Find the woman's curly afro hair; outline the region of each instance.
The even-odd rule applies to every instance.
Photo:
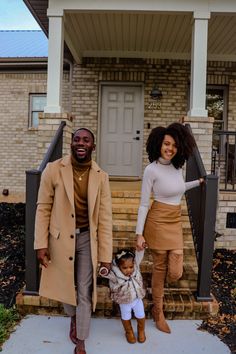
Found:
[[[188,128],[181,124],[176,122],[171,124],[166,128],[161,126],[154,128],[151,132],[147,140],[146,149],[148,156],[150,162],[156,161],[161,155],[161,148],[165,135],[170,135],[175,141],[177,149],[177,153],[176,154],[171,161],[176,169],[181,168],[192,153],[196,145],[194,138]]]

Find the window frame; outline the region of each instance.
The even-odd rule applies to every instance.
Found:
[[[36,129],[38,128],[38,124],[37,126],[32,124],[33,122],[33,113],[40,113],[45,111],[43,110],[33,110],[33,101],[34,97],[45,97],[46,99],[46,93],[30,93],[29,96],[29,111],[28,124],[28,128],[31,129]],[[45,105],[46,107],[46,102]]]
[[[207,85],[206,89],[206,93],[207,95],[207,90],[222,90],[223,96],[223,114],[222,129],[215,129],[214,124],[218,122],[215,122],[213,124],[213,138],[214,136],[214,132],[219,131],[226,131],[228,128],[228,86],[224,85]],[[223,137],[219,140],[218,145],[216,144],[215,148],[218,153],[221,152],[222,156],[225,156],[225,151],[224,147],[226,142],[226,138],[224,137]],[[212,141],[212,148],[214,151],[214,138]],[[206,100],[206,110],[207,108],[207,98]]]
[[[227,130],[228,126],[228,86],[224,85],[207,85],[206,88],[206,93],[207,95],[207,90],[222,90],[223,92],[223,105],[224,103],[223,112],[223,129],[221,130]],[[213,131],[214,129],[214,124],[213,126]],[[207,104],[207,100],[206,98],[206,102]],[[207,107],[206,108],[207,110]]]

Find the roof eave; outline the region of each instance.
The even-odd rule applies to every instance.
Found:
[[[30,0],[23,0],[23,1],[27,7],[34,17],[38,24],[41,28],[47,37],[48,37],[48,25],[48,21],[44,24],[40,19],[37,13],[33,7]],[[47,12],[47,7],[46,10]],[[47,25],[45,25],[46,23]]]

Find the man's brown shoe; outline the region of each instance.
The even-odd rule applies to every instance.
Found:
[[[74,350],[74,354],[86,354],[85,348],[85,344],[84,340],[77,340],[77,342],[76,346]]]
[[[74,354],[86,354],[86,351],[81,349],[77,349],[75,347],[74,351]]]
[[[72,316],[71,318],[70,329],[69,335],[71,340],[74,344],[77,344],[77,340],[76,327],[76,316]]]

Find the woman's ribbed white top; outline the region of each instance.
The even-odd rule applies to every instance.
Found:
[[[173,164],[168,161],[164,160],[160,158],[159,161],[155,161],[151,163],[145,168],[143,178],[142,184],[141,199],[140,206],[138,212],[138,217],[136,230],[136,234],[142,235],[147,214],[149,209],[150,203],[150,198],[152,194],[154,199],[155,200],[167,204],[175,205],[179,205],[184,192],[200,185],[199,180],[195,180],[190,182],[184,182],[182,169],[176,169]]]

